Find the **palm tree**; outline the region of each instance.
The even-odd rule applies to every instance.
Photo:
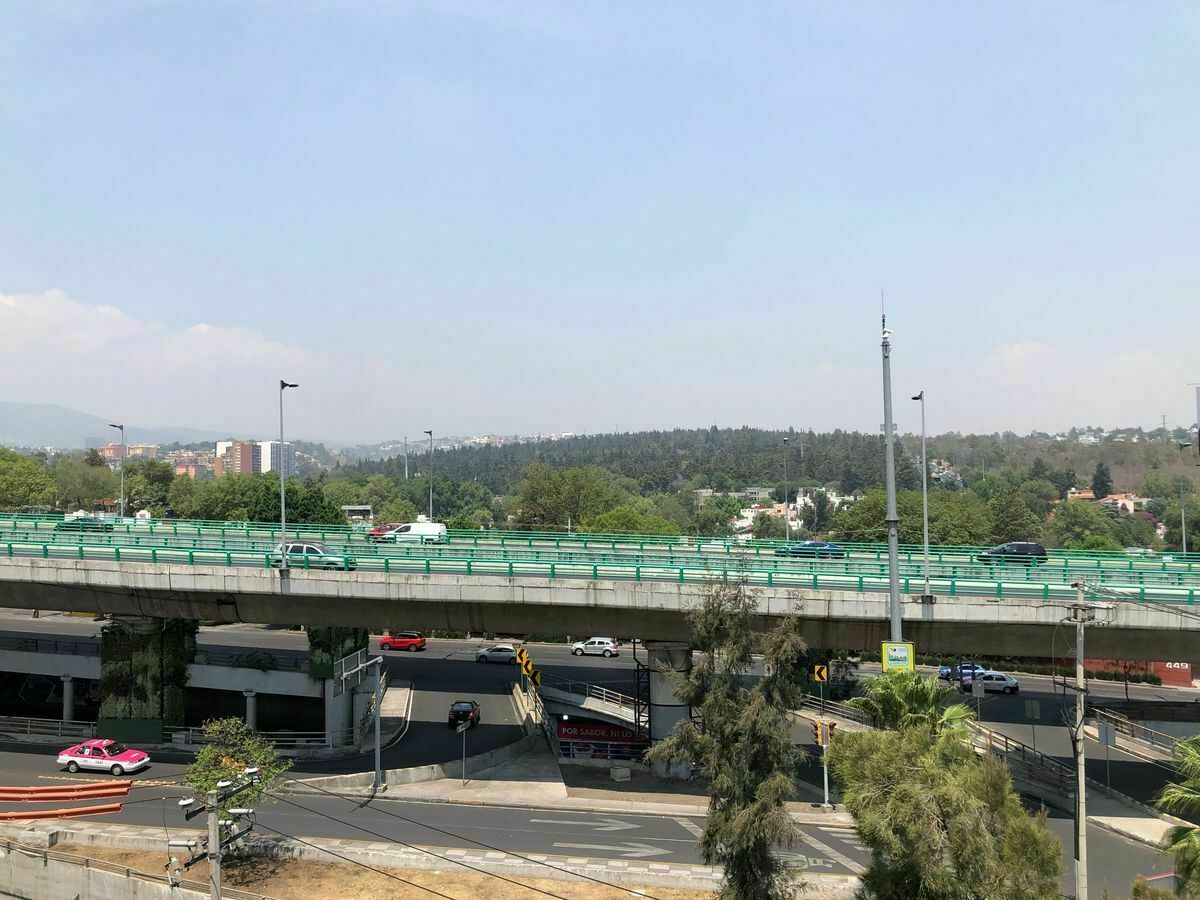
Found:
[[[1196,821],[1200,821],[1200,735],[1176,742],[1173,752],[1176,768],[1182,777],[1181,783],[1170,783],[1165,787],[1156,803],[1160,810]],[[1180,884],[1180,896],[1200,896],[1200,827],[1193,825],[1178,825],[1168,830],[1162,841],[1163,851],[1173,854],[1175,875]]]
[[[921,726],[936,735],[965,728],[967,721],[973,718],[973,712],[964,704],[943,705],[953,692],[952,687],[941,685],[935,677],[924,678],[913,672],[891,672],[869,680],[866,685],[866,695],[849,699],[846,704],[870,716],[875,727],[893,730]]]

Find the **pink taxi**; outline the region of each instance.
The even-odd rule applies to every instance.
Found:
[[[150,760],[149,755],[142,751],[131,749],[115,741],[108,739],[91,739],[80,744],[61,751],[57,759],[58,765],[66,767],[68,771],[74,773],[82,769],[105,771],[117,776],[136,771],[146,766]]]

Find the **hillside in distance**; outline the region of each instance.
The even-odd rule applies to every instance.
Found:
[[[0,400],[0,445],[22,447],[55,447],[63,449],[79,448],[119,440],[117,432],[109,427],[109,419],[51,404],[34,404]],[[218,440],[228,436],[216,431],[187,427],[145,427],[126,423],[126,440],[130,443],[187,443]]]

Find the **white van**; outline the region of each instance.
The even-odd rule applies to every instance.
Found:
[[[433,543],[446,543],[448,539],[446,524],[425,521],[412,523],[398,524],[388,524],[372,528],[368,534],[370,540],[379,542],[428,544]]]

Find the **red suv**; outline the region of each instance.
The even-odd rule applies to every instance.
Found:
[[[381,651],[395,650],[416,652],[426,649],[427,640],[425,636],[419,632],[411,631],[405,631],[382,635],[380,642]]]

